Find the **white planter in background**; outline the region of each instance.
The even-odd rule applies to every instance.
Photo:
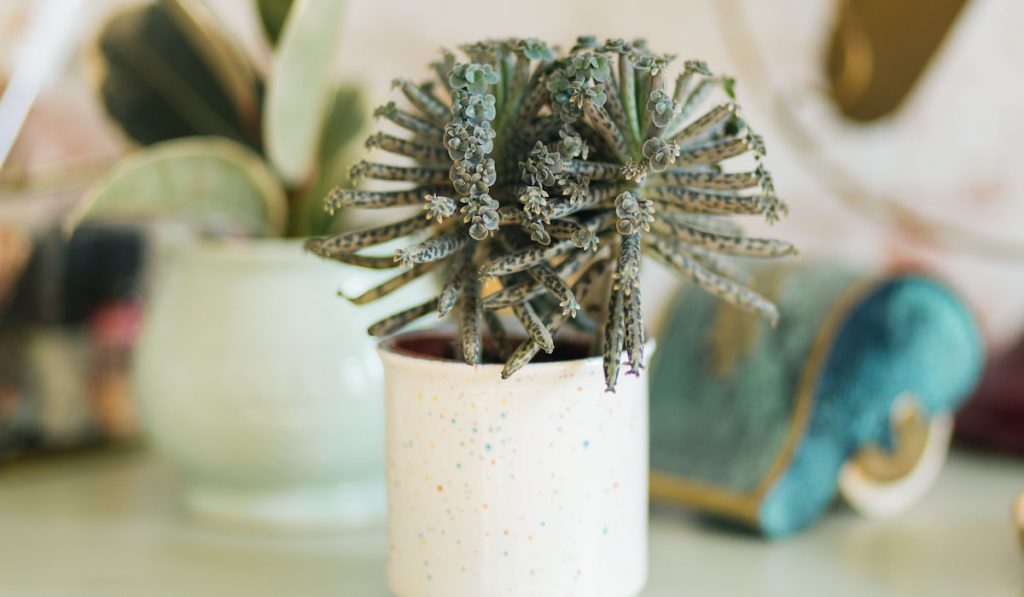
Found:
[[[362,524],[383,516],[382,452],[383,410],[382,374],[373,339],[366,336],[367,325],[399,308],[393,297],[365,307],[355,307],[335,294],[340,288],[353,295],[395,274],[340,266],[304,253],[296,241],[263,240],[230,243],[194,242],[168,246],[160,253],[136,359],[136,377],[145,428],[158,450],[181,470],[185,501],[190,510],[223,523],[317,529]]]
[[[501,365],[468,366],[462,363],[414,356],[390,343],[381,347],[386,387],[386,435],[389,547],[388,574],[390,588],[400,597],[566,597],[633,597],[646,581],[648,501],[648,376],[621,376],[616,393],[605,393],[601,358],[530,364],[507,380],[500,380]]]

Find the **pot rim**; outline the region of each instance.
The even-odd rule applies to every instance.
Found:
[[[500,378],[504,363],[487,363],[468,365],[462,361],[424,354],[401,349],[396,346],[399,341],[412,338],[441,336],[447,338],[454,336],[454,329],[449,326],[444,326],[409,331],[393,335],[380,341],[377,346],[377,351],[384,362],[403,363],[408,366],[433,369],[443,368],[462,375],[480,374]],[[530,362],[506,381],[513,381],[527,371],[535,375],[559,376],[568,368],[603,369],[603,358],[600,354],[589,357],[554,361]],[[644,371],[649,370],[651,357],[656,348],[656,341],[651,335],[644,344]],[[620,383],[625,373],[624,369],[620,375]]]
[[[305,252],[302,247],[303,238],[264,237],[226,238],[207,238],[191,237],[168,239],[161,243],[162,252],[166,255],[181,258],[215,259],[238,262],[294,261],[298,259],[308,259],[314,256]]]

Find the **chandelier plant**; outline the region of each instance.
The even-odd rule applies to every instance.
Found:
[[[651,52],[643,41],[581,39],[565,54],[536,39],[489,40],[461,47],[463,59],[448,51],[432,66],[438,80],[422,83],[400,78],[393,82],[406,98],[406,106],[389,103],[375,111],[392,132],[378,132],[367,139],[367,147],[402,157],[402,163],[363,161],[352,168],[353,180],[401,181],[404,186],[337,187],[326,200],[327,209],[417,206],[420,213],[385,226],[308,240],[307,249],[323,257],[368,268],[402,268],[397,276],[351,300],[359,304],[375,300],[432,271],[442,270],[444,282],[439,295],[370,326],[370,335],[388,336],[427,314],[456,318],[456,353],[469,364],[482,362],[485,326],[507,378],[542,351],[552,353],[555,334],[566,321],[587,322],[581,303],[600,304],[598,320],[607,390],[615,389],[625,350],[628,373],[640,373],[645,339],[639,281],[642,253],[660,260],[705,290],[738,307],[759,313],[774,324],[779,314],[773,304],[743,284],[747,278],[725,258],[731,256],[778,257],[795,253],[789,242],[744,236],[733,216],[760,215],[773,222],[786,211],[763,164],[764,144],[738,112],[732,79],[713,74],[703,62],[687,61],[673,80],[668,71],[674,57]],[[509,309],[526,331],[525,339],[513,348],[498,311]],[[410,241],[393,256],[368,255],[363,249],[406,236]],[[705,110],[705,101],[716,92],[724,100]],[[493,292],[483,293],[487,279],[497,279]]]

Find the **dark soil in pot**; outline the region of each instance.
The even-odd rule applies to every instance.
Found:
[[[454,331],[447,329],[409,332],[384,340],[383,344],[391,350],[397,353],[420,358],[448,361],[459,361],[455,348]],[[556,338],[554,352],[550,354],[540,351],[531,362],[535,363],[579,360],[592,357],[589,340],[581,334],[563,334]],[[484,352],[482,364],[502,364],[506,361],[500,357],[490,336],[484,336]],[[523,341],[524,337],[512,335],[510,339],[513,347]]]

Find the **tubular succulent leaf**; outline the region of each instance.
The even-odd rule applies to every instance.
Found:
[[[787,212],[764,165],[764,144],[741,116],[732,79],[715,74],[701,61],[686,61],[678,78],[670,78],[671,57],[651,52],[643,41],[599,40],[584,35],[564,54],[536,38],[488,40],[459,47],[463,57],[447,50],[431,66],[436,82],[394,81],[405,100],[387,103],[374,113],[398,132],[374,133],[366,145],[398,159],[356,163],[351,178],[402,182],[404,187],[377,188],[339,187],[327,198],[327,209],[421,206],[420,214],[393,224],[308,241],[307,249],[323,257],[367,268],[405,267],[405,271],[353,300],[366,303],[401,288],[409,281],[432,270],[443,270],[441,295],[373,325],[371,334],[390,334],[432,311],[454,318],[458,326],[457,351],[467,363],[478,363],[489,345],[508,358],[503,373],[507,378],[541,351],[555,350],[559,326],[575,317],[592,289],[608,289],[600,331],[607,387],[614,390],[624,357],[631,374],[642,369],[644,336],[639,279],[642,252],[647,252],[712,294],[774,322],[779,314],[772,304],[743,284],[750,279],[729,261],[732,255],[778,257],[795,253],[793,246],[778,240],[745,238],[736,216],[760,215],[770,222]],[[499,310],[511,308],[527,337],[512,351]],[[407,240],[394,258],[361,255],[361,249],[402,238]],[[498,277],[501,288],[482,297],[485,277]],[[729,167],[734,158],[745,157],[746,170]],[[705,108],[705,100],[718,94],[717,104]]]

